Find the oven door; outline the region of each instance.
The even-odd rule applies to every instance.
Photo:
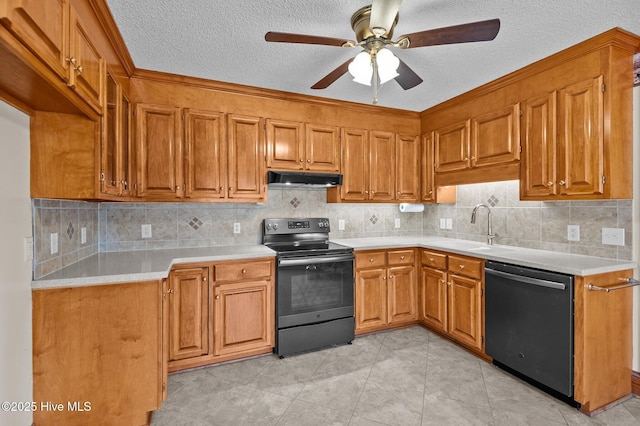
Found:
[[[354,317],[354,257],[353,253],[334,255],[307,256],[296,258],[278,258],[276,294],[277,300],[276,312],[278,329],[323,322],[341,318]]]

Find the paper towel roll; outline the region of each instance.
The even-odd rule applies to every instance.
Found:
[[[401,203],[400,205],[399,203],[399,208],[400,212],[406,213],[407,212],[423,212],[424,210],[424,204],[419,204]]]

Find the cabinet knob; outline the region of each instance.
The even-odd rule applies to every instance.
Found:
[[[387,280],[387,277],[385,276],[384,275],[383,280]]]
[[[216,300],[219,300],[220,298],[219,294],[218,296],[217,294],[215,297]]]
[[[428,192],[428,195],[432,195],[433,193],[432,189],[431,191],[430,189]]]
[[[551,187],[553,186],[553,182],[552,181],[548,181],[550,182],[547,182],[547,187]]]
[[[448,286],[451,286],[452,284],[453,283],[449,281],[448,283],[447,281]]]
[[[206,281],[204,282],[208,281],[208,278],[207,277],[203,277],[203,281]]]
[[[301,162],[305,161],[301,158],[299,160],[299,162],[303,163]]]
[[[469,160],[468,157],[464,157],[463,161],[465,161],[465,162]]]
[[[393,279],[393,277],[395,276],[391,275],[387,278],[392,279]]]
[[[247,272],[247,270],[246,269],[242,269],[241,273],[244,274],[248,273]]]
[[[72,57],[71,58],[67,57],[65,58],[66,62],[70,63],[74,65],[76,64],[76,58]]]
[[[566,182],[564,180],[560,180],[558,183],[560,185],[565,185]]]
[[[368,194],[369,191],[367,190],[363,191],[366,193],[364,194]]]
[[[474,157],[473,155],[471,158],[471,161],[475,161],[476,159],[475,155]]]
[[[77,67],[74,67],[74,71],[75,69],[80,75],[83,71],[83,67],[81,66]]]
[[[370,261],[372,264],[374,262],[374,258],[370,258],[369,262]]]
[[[375,194],[375,191],[372,190],[371,193],[374,194]]]
[[[399,191],[397,191],[397,195],[400,195],[402,193]]]
[[[307,163],[311,163],[311,160],[309,159],[308,158]]]
[[[430,257],[429,260],[429,261],[433,263],[435,261],[434,258]]]
[[[445,284],[446,283],[444,279],[439,279],[439,281],[441,284]]]
[[[403,255],[399,258],[402,260],[406,259],[405,258],[405,256]]]
[[[464,269],[465,266],[461,264],[460,263],[459,267],[461,270]]]

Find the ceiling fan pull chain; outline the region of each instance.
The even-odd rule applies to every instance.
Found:
[[[373,70],[372,84],[373,86],[373,93],[374,97],[372,103],[374,105],[378,104],[378,94],[379,82],[378,69],[377,62],[375,54],[371,54],[371,58]]]

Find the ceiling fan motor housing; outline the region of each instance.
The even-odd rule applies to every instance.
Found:
[[[384,33],[378,36],[374,33],[370,27],[371,7],[370,5],[360,9],[354,13],[351,19],[351,27],[355,33],[357,42],[361,42],[371,37],[379,37],[391,39],[393,35],[393,31],[398,21],[399,14],[397,14],[391,28]]]

